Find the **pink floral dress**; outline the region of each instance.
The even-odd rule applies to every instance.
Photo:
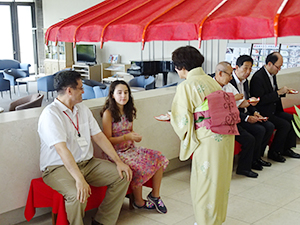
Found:
[[[134,188],[141,186],[151,178],[159,168],[163,167],[164,171],[167,166],[169,162],[167,158],[163,156],[161,152],[154,150],[142,147],[135,146],[134,141],[122,141],[124,142],[114,145],[114,147],[121,160],[128,165],[132,169],[133,173],[133,178],[131,183],[131,187]],[[125,115],[123,115],[120,122],[112,122],[112,137],[116,137],[121,136],[132,131],[133,123],[128,121]]]

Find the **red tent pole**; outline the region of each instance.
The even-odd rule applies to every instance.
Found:
[[[202,32],[203,25],[207,18],[212,14],[224,4],[228,1],[226,0],[222,0],[222,2],[221,2],[206,16],[204,18],[201,22],[199,27],[198,38],[198,48],[202,47],[201,46]]]
[[[75,15],[70,17],[62,22],[62,23],[58,28],[55,35],[55,41],[57,46],[58,38],[58,33],[61,28],[67,24],[74,21],[75,20],[88,14],[92,11],[94,11],[113,1],[114,0],[107,0],[103,2],[98,4],[99,5],[95,5],[91,11],[90,10],[86,10],[79,13]],[[51,31],[55,26],[50,26],[52,27],[48,28],[47,33],[46,32],[47,36],[46,39],[48,45],[49,37],[49,35]]]
[[[79,28],[85,24],[88,23],[93,20],[112,10],[114,9],[110,9],[106,11],[96,15],[96,16],[84,22],[77,26],[74,32],[73,39],[73,46],[75,49],[76,43],[76,35]],[[130,0],[127,0],[116,6],[117,7],[122,6],[120,5],[124,4]],[[107,5],[110,1],[105,1]]]
[[[185,1],[186,0],[182,0],[180,1],[165,11],[156,17],[152,19],[152,20],[147,23],[143,30],[142,39],[142,50],[144,50],[145,40],[146,31],[148,27],[153,21],[157,19],[171,10]]]
[[[104,34],[105,30],[110,24],[123,17],[135,10],[146,4],[152,0],[148,0],[142,3],[142,4],[137,6],[123,14],[117,17],[111,21],[106,24],[103,28],[101,33],[100,44],[100,48],[102,49],[104,41]]]

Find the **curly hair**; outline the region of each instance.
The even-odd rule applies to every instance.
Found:
[[[180,71],[183,67],[184,68],[188,71],[198,67],[201,67],[204,61],[204,58],[202,54],[195,48],[191,46],[183,46],[185,47],[180,47],[173,51],[172,54],[172,58],[175,68],[179,69]]]
[[[128,102],[124,106],[124,112],[127,119],[131,122],[136,118],[136,109],[134,106],[134,102],[129,85],[124,81],[122,80],[117,80],[113,82],[112,82],[109,89],[109,93],[103,108],[100,113],[100,116],[103,117],[103,115],[104,111],[108,109],[111,113],[114,122],[118,122],[121,121],[121,116],[122,116],[119,110],[119,108],[113,96],[116,86],[120,84],[125,85],[127,86],[129,99],[128,98]]]

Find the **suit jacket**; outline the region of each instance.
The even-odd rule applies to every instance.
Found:
[[[248,115],[254,115],[252,114],[256,111],[259,111],[253,106],[251,105],[247,107],[247,111],[245,114],[245,109],[243,108],[239,108],[240,113],[240,117],[242,121],[246,121],[245,120]],[[244,98],[247,100],[248,100],[250,96],[249,95],[249,86],[247,78],[243,85],[244,91],[246,93],[241,93],[244,94]],[[229,82],[240,92],[237,86],[237,84],[234,78]]]
[[[264,66],[257,71],[255,73],[252,78],[250,82],[250,92],[251,96],[258,97],[260,97],[260,100],[256,107],[262,115],[270,117],[270,116],[275,114],[275,112],[282,112],[283,110],[282,104],[281,101],[281,97],[284,97],[285,95],[278,96],[277,90],[278,90],[276,75],[274,75],[274,81],[275,89],[274,91],[268,75],[264,68]]]

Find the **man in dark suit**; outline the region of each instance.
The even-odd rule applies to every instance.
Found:
[[[271,163],[264,161],[261,157],[265,149],[274,130],[274,125],[265,118],[262,117],[258,111],[255,106],[257,102],[249,103],[248,107],[244,108],[239,107],[240,113],[241,122],[238,124],[242,127],[239,136],[236,136],[236,139],[242,146],[247,144],[249,141],[249,135],[253,141],[254,139],[254,148],[252,165],[252,169],[262,170],[263,166],[271,166]],[[238,58],[236,63],[236,67],[233,73],[233,78],[230,82],[239,92],[244,95],[244,100],[249,100],[249,87],[247,78],[250,75],[253,63],[253,59],[248,55],[243,55]]]
[[[260,97],[260,100],[256,107],[260,112],[264,116],[269,117],[269,121],[271,121],[275,126],[276,132],[271,146],[268,153],[268,158],[278,162],[285,162],[285,158],[282,156],[287,156],[295,158],[300,158],[300,155],[294,152],[291,148],[296,146],[296,135],[292,127],[291,122],[293,118],[290,114],[284,112],[282,106],[281,97],[285,97],[285,95],[289,93],[291,89],[290,89],[285,86],[279,89],[278,88],[276,79],[276,75],[279,71],[283,63],[283,59],[279,52],[273,52],[267,56],[266,61],[266,65],[259,69],[253,76],[250,83],[250,92],[251,96]]]

